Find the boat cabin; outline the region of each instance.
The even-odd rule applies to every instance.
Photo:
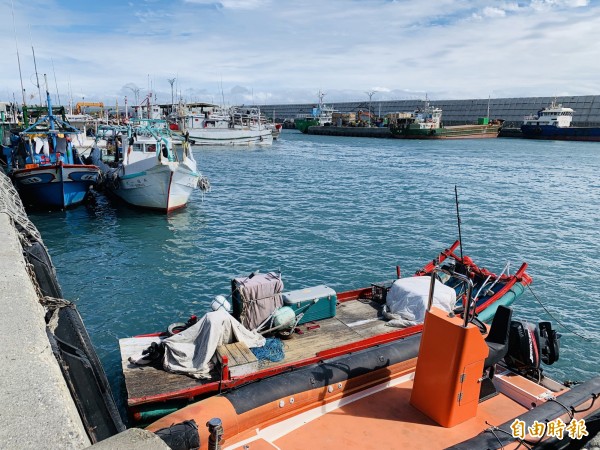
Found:
[[[409,126],[409,128],[426,129],[437,129],[441,127],[442,109],[430,106],[428,106],[422,110],[418,110],[414,112],[413,118],[413,122]]]
[[[574,111],[572,108],[564,107],[560,104],[557,105],[552,103],[550,107],[541,109],[537,115],[531,115],[524,118],[524,125],[543,126],[552,126],[561,128],[570,126],[572,121]]]

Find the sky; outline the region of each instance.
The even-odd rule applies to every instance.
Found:
[[[0,100],[22,102],[17,47],[27,103],[39,103],[33,48],[43,97],[45,91],[43,74],[47,74],[48,86],[54,102],[101,101],[109,105],[140,102],[150,91],[155,101],[169,104],[172,98],[229,105],[308,103],[318,102],[318,91],[325,93],[324,102],[365,101],[371,92],[373,100],[456,99],[583,95],[600,95],[600,0],[525,0],[521,1],[439,0],[95,0],[0,0],[2,63],[0,67]]]

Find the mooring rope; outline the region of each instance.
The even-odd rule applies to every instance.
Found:
[[[576,332],[563,323],[557,318],[543,305],[541,301],[533,291],[530,284],[528,287],[532,294],[536,300],[549,315],[559,324],[568,331],[581,338],[587,341],[591,341],[593,340]]]

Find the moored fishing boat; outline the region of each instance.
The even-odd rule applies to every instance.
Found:
[[[335,109],[324,104],[323,101],[325,94],[319,91],[318,95],[319,99],[319,104],[313,107],[310,114],[298,114],[294,120],[295,128],[303,133],[307,133],[310,126],[330,126],[333,122],[333,113],[337,111]]]
[[[105,161],[104,152],[96,146],[90,156],[91,160],[101,168],[105,181],[104,185],[107,190],[127,203],[134,206],[168,213],[186,205],[192,192],[197,188],[200,178],[195,161],[188,142],[184,142],[182,160],[173,148],[173,143],[169,136],[161,133],[168,131],[167,127],[157,128],[146,120],[134,125],[133,120],[127,127],[99,127],[99,136],[114,142],[114,156],[111,162]]]
[[[260,115],[254,116],[236,108],[228,110],[222,109],[215,105],[207,105],[205,111],[199,112],[190,112],[183,110],[175,119],[178,130],[182,133],[188,133],[193,145],[210,145],[225,146],[248,145],[271,145],[273,141],[273,135],[270,129],[263,124]]]
[[[532,115],[525,117],[521,130],[523,137],[531,139],[565,140],[582,141],[600,141],[600,127],[579,127],[571,126],[574,110],[571,108],[565,107],[553,101],[549,106],[538,111],[537,115]]]
[[[97,183],[100,171],[97,166],[84,163],[72,142],[72,138],[81,132],[63,119],[55,116],[49,92],[47,92],[47,107],[42,110],[46,112],[35,119],[33,123],[29,124],[28,110],[24,107],[25,128],[13,135],[12,147],[4,149],[9,173],[25,205],[40,208],[65,209],[79,205],[89,193],[90,188]],[[36,108],[41,112],[42,108]]]
[[[405,339],[412,341],[412,351],[406,345],[402,350],[408,353],[403,360],[392,350],[393,342],[361,350],[328,360],[323,358],[309,366],[250,383],[228,392],[200,401],[160,419],[148,427],[168,444],[178,442],[180,449],[194,448],[257,449],[302,449],[315,446],[336,449],[340,447],[376,449],[387,448],[442,449],[579,448],[600,429],[600,376],[574,387],[559,383],[545,376],[539,362],[549,365],[559,359],[559,336],[546,321],[537,326],[522,320],[514,320],[512,308],[500,306],[490,327],[483,328],[472,323],[473,316],[469,312],[476,301],[472,294],[475,290],[469,276],[462,276],[462,281],[467,287],[467,306],[462,318],[434,306],[435,283],[431,283],[422,334]]]
[[[412,113],[408,114],[396,124],[390,128],[393,137],[399,138],[416,139],[456,139],[479,138],[493,138],[498,137],[502,124],[499,120],[490,121],[488,117],[483,117],[478,119],[478,124],[468,125],[446,126],[442,126],[442,109],[432,106],[427,99],[423,108],[418,109]]]
[[[215,356],[221,361],[214,365],[206,378],[198,379],[190,377],[198,367],[197,360],[183,368],[178,364],[179,373],[167,372],[163,367],[172,368],[174,359],[160,354],[156,364],[138,366],[129,359],[157,345],[168,344],[170,333],[154,333],[120,340],[122,365],[128,396],[127,406],[132,420],[140,422],[147,422],[196,400],[257,380],[263,379],[313,364],[367,349],[389,344],[389,353],[381,363],[386,367],[394,362],[402,366],[414,364],[424,310],[422,306],[423,289],[428,290],[429,280],[434,264],[430,263],[417,272],[416,276],[400,278],[394,282],[376,283],[369,287],[338,293],[324,286],[317,286],[297,291],[285,292],[278,291],[283,300],[277,305],[291,306],[296,312],[297,322],[288,334],[278,335],[286,344],[279,360],[255,357],[246,346],[231,342],[235,349],[217,349]],[[461,257],[456,254],[458,242],[438,255],[438,259],[448,270],[440,282],[459,302],[448,301],[447,308],[460,314],[464,288],[459,282],[458,271],[472,274],[476,290],[476,309],[481,320],[490,321],[499,305],[509,305],[517,299],[531,281],[524,263],[515,274],[509,275],[506,268],[501,275],[495,275],[473,263],[467,256]],[[257,277],[247,278],[232,284],[233,315],[249,330],[256,329],[265,320],[263,315],[249,324],[238,299],[245,296],[250,305],[257,300],[250,291],[258,289]],[[274,290],[258,299],[271,304]],[[182,333],[195,333],[193,325]],[[240,285],[248,285],[249,292],[239,289]],[[408,297],[417,303],[401,303]],[[400,328],[386,325],[394,321]],[[202,354],[205,350],[198,350],[193,354]],[[196,323],[193,319],[188,325]]]

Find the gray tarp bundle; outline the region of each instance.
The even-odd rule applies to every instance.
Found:
[[[225,310],[220,309],[208,313],[193,326],[164,340],[165,348],[163,363],[164,369],[171,372],[187,374],[195,378],[210,378],[209,373],[214,365],[211,361],[218,346],[235,342],[244,342],[249,348],[262,347],[265,343],[265,338],[259,334],[245,328]]]
[[[257,274],[251,277],[237,278],[233,280],[233,284],[238,292],[241,305],[239,320],[247,329],[254,330],[270,316],[275,310],[283,305],[282,296],[280,295],[283,290],[283,283],[280,273],[270,272],[265,274]],[[236,306],[234,302],[234,315],[236,310]],[[236,293],[233,294],[234,300],[237,296]]]

